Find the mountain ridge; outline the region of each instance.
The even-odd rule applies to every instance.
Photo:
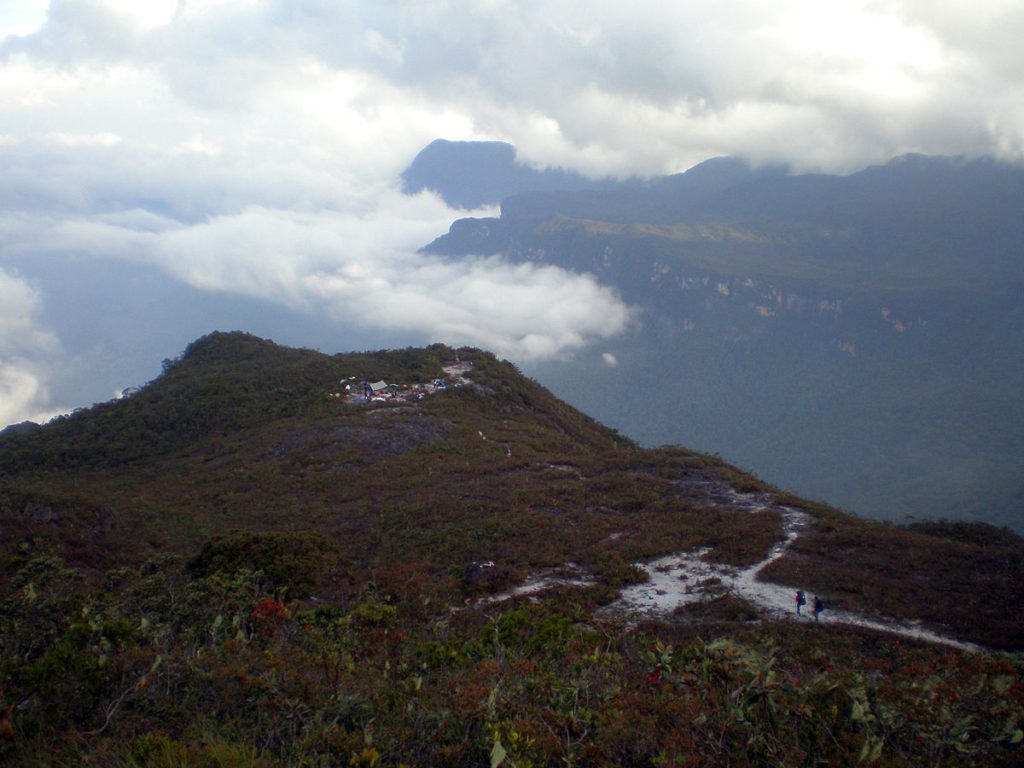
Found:
[[[191,473],[208,474],[233,487],[232,472],[250,466],[276,467],[285,485],[305,479],[305,474],[354,477],[375,466],[388,465],[416,487],[432,488],[431,457],[445,444],[453,456],[466,455],[466,477],[478,482],[475,471],[489,476],[497,464],[497,476],[481,482],[498,484],[479,497],[499,499],[509,477],[539,480],[538,493],[545,494],[551,473],[583,479],[585,464],[597,476],[609,477],[597,484],[608,491],[624,481],[621,513],[660,505],[690,488],[704,502],[725,510],[742,503],[729,500],[732,493],[759,493],[834,521],[861,524],[859,519],[785,493],[715,458],[673,446],[647,450],[566,404],[512,366],[481,350],[436,344],[426,348],[331,355],[281,346],[248,334],[215,332],[190,344],[179,358],[165,361],[163,374],[131,396],[85,409],[31,431],[10,434],[0,439],[1,488],[22,500],[26,514],[44,526],[60,519],[59,510],[44,511],[46,500],[31,490],[43,479],[62,489],[70,506],[85,504],[89,495],[74,478],[76,472],[101,487],[90,508],[102,517],[121,505],[104,503],[123,481],[134,488],[125,498],[136,499],[164,472],[171,484],[187,483]],[[779,535],[778,522],[771,522],[759,533],[760,544],[734,539],[723,548],[725,562],[755,563]],[[948,537],[969,546],[1014,546],[1014,535],[960,523]],[[403,380],[389,400],[364,403],[350,381]],[[216,499],[217,515],[232,511],[246,526],[276,526],[276,521],[244,518],[244,506],[204,494],[195,498]],[[466,369],[455,383],[426,395],[453,359]],[[680,477],[653,495],[632,484],[650,482],[661,472]],[[882,526],[877,531],[926,531],[944,537],[943,524],[921,522],[910,529]],[[274,488],[269,478],[258,494],[295,498],[286,487]],[[668,552],[671,546],[647,542],[636,553]],[[709,496],[699,488],[712,479],[726,489]],[[367,487],[372,495],[388,484],[370,476]],[[409,503],[412,493],[386,492]],[[345,495],[354,502],[360,495],[355,487]],[[417,462],[404,466],[407,457],[421,454]],[[318,494],[315,503],[329,502],[330,496]]]
[[[1013,656],[955,649],[1024,647],[1019,615],[1005,610],[1022,588],[1024,542],[1009,532],[968,525],[908,529],[865,521],[780,491],[716,458],[677,447],[645,450],[581,413],[488,352],[442,346],[338,355],[288,348],[242,333],[215,333],[198,340],[136,394],[0,440],[0,704],[0,756],[12,764],[144,765],[159,761],[203,765],[222,759],[265,766],[283,761],[473,765],[496,749],[546,765],[572,754],[581,760],[652,761],[667,743],[679,754],[714,763],[854,762],[865,744],[899,763],[917,764],[925,752],[998,766],[1020,756],[1024,676]],[[764,605],[753,594],[705,575],[681,591],[681,606],[666,613],[622,607],[622,595],[663,555],[732,573],[768,574],[783,596],[793,583],[825,598],[822,622]],[[947,719],[986,718],[966,739],[928,730],[937,714],[932,699],[915,686],[924,674],[940,691],[967,689],[948,709]],[[582,716],[590,723],[569,742],[543,736],[547,722],[570,728]],[[743,718],[731,720],[740,681],[760,691]],[[391,399],[366,399],[357,384],[391,383]],[[865,696],[884,704],[874,722],[853,716]],[[730,745],[708,752],[706,736],[729,723]],[[559,709],[558,690],[576,690],[578,705]],[[693,706],[693,718],[660,717]],[[147,441],[177,423],[161,443]],[[616,717],[627,705],[637,721]]]

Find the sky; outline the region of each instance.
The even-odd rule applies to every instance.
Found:
[[[909,152],[1022,159],[1024,143],[1024,5],[1017,0],[641,0],[637,2],[489,0],[2,0],[0,15],[0,425],[85,407],[156,376],[162,361],[205,332],[236,329],[329,352],[443,342],[483,347],[522,364],[592,353],[616,364],[601,345],[641,323],[636,311],[588,275],[488,258],[445,260],[416,252],[468,212],[450,209],[433,194],[402,195],[398,175],[431,139],[504,140],[516,145],[519,161],[536,167],[559,166],[595,177],[672,174],[716,155],[740,155],[756,163],[787,163],[796,171],[848,172]]]

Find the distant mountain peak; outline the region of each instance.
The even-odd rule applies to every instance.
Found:
[[[0,430],[0,437],[31,433],[41,428],[41,425],[31,420],[28,420],[18,423],[11,424]]]
[[[558,190],[573,191],[603,188],[613,183],[609,180],[595,181],[574,172],[558,169],[538,170],[519,163],[515,146],[497,141],[454,141],[436,139],[419,152],[409,167],[402,173],[403,191],[407,194],[415,194],[426,189],[434,190],[449,206],[469,209],[498,204],[507,197],[521,192],[538,192]]]

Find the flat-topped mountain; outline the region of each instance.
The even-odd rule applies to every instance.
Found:
[[[512,145],[502,142],[456,142],[439,139],[432,142],[419,153],[402,175],[403,189],[407,194],[414,194],[424,189],[432,189],[451,206],[468,209],[497,204],[503,199],[515,193],[530,191],[599,189],[619,186],[616,182],[609,180],[595,181],[578,174],[558,169],[537,169],[517,162],[516,151]]]
[[[286,348],[242,333],[214,333],[195,342],[156,379],[130,396],[0,439],[0,756],[13,765],[281,764],[434,765],[699,762],[736,765],[846,763],[879,758],[894,764],[1007,764],[1021,758],[1023,691],[1019,661],[1000,652],[1024,645],[1018,611],[1024,544],[1009,531],[969,524],[902,527],[862,520],[779,491],[716,458],[681,448],[644,449],[573,408],[486,351],[442,347],[336,355]],[[817,616],[791,602],[798,588],[825,604]]]

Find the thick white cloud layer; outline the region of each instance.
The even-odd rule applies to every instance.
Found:
[[[434,137],[508,139],[527,162],[566,166],[592,175],[676,172],[715,154],[739,154],[758,162],[788,162],[798,169],[848,170],[907,151],[1020,157],[1024,149],[1024,62],[1018,42],[1024,32],[1024,10],[1018,2],[933,0],[758,0],[524,1],[216,0],[9,0],[0,7],[0,265],[3,291],[31,296],[30,319],[49,287],[15,278],[14,264],[45,264],[50,275],[71,259],[90,259],[117,281],[116,263],[156,265],[171,279],[207,291],[249,296],[346,328],[380,328],[419,341],[441,340],[485,346],[518,359],[556,356],[623,331],[631,315],[618,299],[586,276],[486,259],[452,262],[418,255],[415,249],[443,232],[456,215],[431,197],[405,198],[395,191],[397,174]],[[42,344],[5,355],[0,421],[45,406],[45,364],[58,348]]]
[[[1019,155],[1024,147],[1021,121],[1024,13],[1019,3],[997,0],[924,2],[920,0],[719,0],[650,0],[626,5],[616,1],[390,3],[314,0],[153,0],[51,0],[43,23],[34,33],[8,37],[3,47],[10,63],[19,53],[35,68],[123,67],[150,72],[181,101],[199,109],[260,113],[268,102],[299,89],[295,128],[317,115],[328,124],[354,110],[365,131],[375,122],[403,122],[413,136],[446,115],[450,135],[510,138],[532,161],[565,163],[593,173],[649,173],[677,170],[714,154],[745,154],[756,160],[785,160],[804,168],[847,169],[906,151]],[[21,0],[8,14],[7,29],[23,32],[46,3]]]
[[[36,327],[33,319],[39,307],[39,295],[27,282],[0,269],[0,426],[27,418],[42,422],[54,414],[47,411],[48,397],[44,381],[47,369],[58,349],[56,339],[50,334]]]
[[[319,319],[350,327],[396,331],[421,341],[443,339],[451,343],[477,345],[520,360],[554,357],[584,346],[589,340],[620,334],[631,321],[631,312],[609,291],[590,278],[551,267],[507,264],[496,258],[451,261],[415,253],[415,244],[427,242],[449,219],[452,212],[430,193],[410,197],[389,189],[376,194],[377,209],[298,211],[251,206],[188,226],[138,209],[102,216],[68,218],[37,237],[32,246],[41,255],[73,251],[81,258],[147,260],[181,280],[202,290],[239,293],[302,309]]]

